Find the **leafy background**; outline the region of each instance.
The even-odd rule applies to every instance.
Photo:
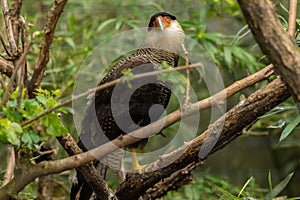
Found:
[[[76,138],[77,133],[73,125],[71,104],[58,111],[64,113],[62,118],[65,128],[59,125],[60,119],[53,113],[43,118],[39,123],[44,129],[44,133],[37,134],[31,127],[20,128],[20,124],[24,118],[29,119],[45,110],[54,106],[70,97],[77,71],[84,60],[100,42],[124,30],[146,26],[151,15],[159,11],[166,11],[176,15],[187,35],[198,41],[207,51],[215,62],[221,72],[226,86],[237,80],[257,71],[269,63],[263,55],[254,40],[241,14],[238,4],[233,0],[219,0],[149,1],[118,0],[114,1],[102,0],[73,0],[68,2],[59,21],[53,44],[51,48],[51,56],[42,85],[43,90],[38,90],[36,100],[23,100],[19,106],[16,93],[12,95],[6,107],[0,107],[1,118],[0,123],[0,157],[6,158],[7,143],[27,149],[36,151],[40,142],[46,140],[57,149],[56,158],[67,156],[55,141],[49,139],[67,130]],[[300,145],[299,116],[292,100],[289,99],[260,119],[249,132],[209,158],[205,164],[194,172],[195,183],[184,187],[178,191],[170,192],[164,199],[218,199],[263,198],[270,199],[276,196],[286,195],[290,198],[300,196],[299,190],[300,184],[299,149]],[[39,1],[29,0],[23,2],[22,16],[26,16],[28,21],[34,25],[29,32],[36,33],[37,37],[28,56],[28,69],[31,74],[36,62],[46,14],[54,1],[48,0]],[[68,171],[59,175],[55,175],[55,198],[62,199],[68,196],[70,185],[68,177],[74,171]],[[268,82],[262,82],[237,94],[226,103],[229,109],[241,99]],[[164,143],[168,142],[177,128],[176,124],[165,130],[166,135],[171,136],[167,139],[157,135],[144,151],[154,149],[158,140]],[[288,1],[280,1],[277,6],[278,15],[282,21],[283,27],[287,27],[287,15]],[[192,88],[198,88],[197,95],[200,99],[208,96],[207,90],[201,90],[204,85],[197,82],[199,76],[192,71]],[[199,133],[207,128],[210,117],[209,110],[201,113],[201,122],[199,126]],[[27,199],[35,198],[35,187],[33,182],[20,194]],[[168,109],[172,110],[178,108],[178,103],[173,97]],[[0,178],[2,179],[7,162],[0,162]],[[114,178],[109,180],[110,185],[116,185],[118,181]],[[10,130],[9,138],[1,134]],[[1,17],[0,30],[5,31]],[[51,124],[57,124],[54,128]]]

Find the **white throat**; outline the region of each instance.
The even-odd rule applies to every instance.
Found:
[[[177,21],[175,20],[176,21],[171,21],[171,23],[169,27],[164,29],[165,30],[157,30],[156,28],[152,28],[148,33],[144,46],[158,49],[162,49],[179,54],[182,50],[182,44],[184,43],[184,39],[185,35],[183,30]]]

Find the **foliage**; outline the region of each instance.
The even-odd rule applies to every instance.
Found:
[[[75,135],[75,128],[70,115],[66,114],[62,120],[70,122],[66,124],[67,129],[61,125],[61,119],[58,115],[59,112],[66,113],[66,109],[59,109],[25,126],[21,126],[24,121],[29,120],[51,108],[70,96],[77,71],[85,58],[91,53],[94,47],[104,40],[121,31],[139,27],[145,27],[148,22],[148,18],[154,13],[163,10],[170,11],[177,16],[187,35],[199,42],[214,60],[224,76],[225,84],[229,86],[233,81],[232,75],[235,80],[255,72],[260,69],[268,63],[251,36],[250,31],[243,21],[237,2],[233,0],[205,0],[196,2],[191,0],[179,1],[161,1],[137,2],[130,0],[123,1],[93,0],[84,1],[80,0],[69,1],[59,22],[51,50],[50,61],[47,67],[41,89],[36,92],[36,97],[32,99],[26,98],[26,91],[17,89],[12,93],[5,106],[0,105],[0,143],[11,144],[17,148],[37,151],[41,142],[46,141],[50,138],[59,136],[69,130]],[[185,186],[177,192],[170,192],[164,199],[257,199],[265,197],[269,191],[271,197],[277,196],[279,190],[272,186],[272,182],[269,177],[270,190],[262,190],[255,179],[251,180],[238,198],[241,188],[229,183],[222,178],[213,176],[206,172],[203,176],[196,176],[195,184],[191,186]],[[280,144],[285,144],[285,148],[299,147],[299,138],[292,143],[285,143],[297,131],[299,123],[299,116],[297,110],[292,101],[288,100],[264,116],[253,126],[252,130],[272,132],[276,129]],[[31,74],[36,63],[46,13],[52,4],[54,0],[34,1],[23,2],[22,15],[26,17],[29,22],[35,24],[30,30],[31,35],[35,32],[37,36],[27,57],[28,72]],[[159,75],[163,80],[167,79],[175,82],[176,88],[179,92],[184,93],[185,88],[183,75],[175,72]],[[287,27],[286,4],[281,3],[278,9],[280,18],[284,27]],[[31,193],[33,187],[24,189],[23,198],[34,198]],[[129,70],[123,72],[129,85],[134,74]],[[200,129],[208,127],[205,123],[210,115],[206,115],[201,120]],[[280,184],[280,190],[286,187],[285,183],[290,181],[290,175]],[[172,99],[170,107],[178,109],[178,102]],[[198,84],[199,77],[194,77],[190,84]],[[175,125],[164,131],[174,132]],[[206,94],[199,90],[199,95],[204,98]],[[0,95],[2,98],[5,89],[1,88]],[[296,163],[290,170],[295,169],[300,163]],[[168,69],[167,65],[162,65],[160,69]],[[251,89],[253,91],[262,84],[258,84]],[[238,102],[239,98],[235,97],[233,101]],[[299,27],[300,19],[296,19]],[[297,41],[299,45],[300,40],[298,35]]]
[[[36,116],[57,105],[58,101],[54,98],[60,94],[60,90],[50,91],[39,89],[37,90],[35,99],[30,99],[24,98],[26,92],[24,88],[22,91],[22,95],[20,97],[18,87],[12,94],[10,99],[7,101],[6,106],[0,105],[0,114],[2,117],[0,120],[0,141],[4,143],[9,143],[19,148],[27,147],[32,150],[38,150],[38,144],[42,141],[46,141],[52,136],[59,136],[63,133],[66,133],[67,131],[61,124],[60,119],[57,113],[60,112],[66,112],[65,109],[60,109],[45,116],[40,119],[39,121],[31,123],[25,126],[20,125],[26,120],[29,120]],[[0,91],[3,95],[3,88]]]
[[[178,200],[183,198],[186,199],[203,199],[212,200],[217,199],[236,200],[240,200],[273,199],[277,197],[280,199],[282,198],[279,194],[287,185],[290,181],[294,173],[289,174],[286,178],[273,187],[271,177],[271,172],[268,176],[269,189],[260,188],[257,184],[254,177],[250,177],[242,187],[238,187],[233,185],[227,181],[220,177],[214,176],[207,172],[202,176],[196,175],[195,182],[192,187],[188,186],[185,186],[177,191],[173,191],[168,193],[166,197],[160,199],[166,200],[171,199]],[[283,199],[291,200],[300,199],[300,197],[291,198],[287,198],[283,197]]]

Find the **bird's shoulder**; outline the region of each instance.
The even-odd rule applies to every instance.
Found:
[[[103,78],[99,84],[100,85],[117,79],[122,77],[123,75],[123,70],[128,69],[132,69],[136,67],[140,66],[144,64],[154,64],[152,60],[151,61],[151,56],[149,56],[149,51],[145,49],[146,50],[140,50],[140,49],[123,58],[115,64],[114,65]]]

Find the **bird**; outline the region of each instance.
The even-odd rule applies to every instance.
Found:
[[[172,92],[171,89],[172,85],[169,81],[161,80],[156,76],[155,77],[129,81],[133,86],[130,87],[126,82],[97,91],[92,97],[87,107],[85,116],[82,122],[82,126],[78,146],[84,151],[94,148],[109,141],[147,125],[159,119],[167,106]],[[140,47],[131,54],[117,62],[98,84],[99,85],[124,77],[124,70],[130,70],[134,74],[138,74],[157,70],[159,65],[164,62],[173,67],[177,67],[185,36],[184,31],[174,15],[166,12],[160,12],[151,16],[148,26],[146,36]],[[77,170],[77,183],[73,183],[71,191],[70,199],[78,199],[82,200],[87,199],[91,196],[92,190],[87,184],[82,174]],[[140,141],[128,146],[132,155],[132,164],[133,170],[141,171],[143,167],[138,162],[136,154],[136,148],[141,148],[148,142],[148,138],[143,138]],[[159,106],[153,109],[154,104]],[[105,176],[106,170],[101,175]],[[95,162],[94,165],[100,164]]]

